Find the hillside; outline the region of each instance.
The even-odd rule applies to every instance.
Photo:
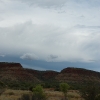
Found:
[[[0,81],[17,81],[15,82],[20,81],[24,81],[31,82],[29,81],[35,82],[39,82],[39,80],[33,75],[29,73],[22,67],[20,63],[9,63],[1,62],[0,65]]]
[[[60,73],[58,72],[49,70],[45,71],[41,71],[30,69],[25,69],[26,71],[36,77],[40,80],[42,81],[55,79],[55,77]]]
[[[59,73],[60,74],[56,76],[56,79],[61,82],[75,82],[73,83],[78,82],[78,83],[81,82],[81,83],[88,82],[98,82],[99,84],[100,80],[100,73],[98,72],[97,72],[90,70],[80,68],[76,68],[72,67],[73,68],[69,67],[64,69]]]
[[[100,73],[98,72],[97,72],[90,70],[79,68],[77,68],[69,67],[62,70],[60,71],[62,72],[50,71],[41,71],[30,69],[26,68],[28,69],[21,67],[23,66],[19,63],[13,63],[1,62],[0,65],[0,81],[4,82],[8,82],[6,81],[11,82],[15,81],[18,82],[32,82],[34,83],[43,82],[47,81],[46,82],[52,81],[63,82],[80,83],[85,83],[90,81],[91,82],[95,82],[100,83]]]

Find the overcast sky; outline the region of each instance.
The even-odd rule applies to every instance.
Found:
[[[30,68],[42,70],[55,70],[59,71],[64,68],[67,67],[79,67],[93,70],[98,71],[100,71],[100,0],[0,0],[0,61],[19,62],[25,67]]]

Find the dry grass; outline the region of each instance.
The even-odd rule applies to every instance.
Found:
[[[20,98],[22,94],[30,94],[30,91],[26,91],[18,90],[12,90],[8,89],[0,96],[0,100],[18,100],[18,98]]]
[[[58,91],[45,91],[46,95],[47,93],[48,99],[49,100],[62,100],[63,97],[64,99],[63,93]],[[68,90],[68,96],[69,100],[83,100],[79,94],[79,92],[74,90],[70,90],[69,92]]]
[[[30,91],[16,90],[12,90],[8,89],[0,96],[0,100],[18,100],[18,98],[19,98],[24,94],[31,94],[31,92]],[[48,98],[48,100],[62,100],[63,96],[63,93],[58,91],[44,90]],[[68,91],[68,96],[69,100],[83,100],[80,96],[78,91],[73,90],[69,90],[71,91]]]

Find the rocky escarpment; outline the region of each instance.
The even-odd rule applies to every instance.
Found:
[[[91,81],[100,82],[100,73],[98,72],[93,71],[80,68],[69,67],[64,69],[60,72],[60,74],[56,76],[56,79],[60,81],[61,82],[86,82]]]
[[[4,62],[0,62],[0,70],[11,69],[21,69],[22,67],[20,63],[12,63]]]
[[[24,81],[31,82],[29,81],[34,82],[39,82],[39,80],[33,75],[29,73],[22,67],[20,63],[11,63],[1,62],[0,65],[0,81]]]
[[[52,70],[44,71],[40,71],[32,69],[27,69],[22,67],[20,63],[9,63],[1,62],[0,65],[0,81],[15,81],[30,82],[54,82],[52,81],[61,82],[71,82],[76,83],[74,82],[81,83],[79,82],[84,83],[90,81],[92,81],[100,83],[100,73],[98,72],[93,71],[80,68],[77,68],[69,67],[62,70],[60,71],[62,72],[50,71]]]
[[[100,77],[100,73],[98,72],[96,72],[94,71],[81,68],[79,68],[69,67],[64,69],[60,72],[63,73],[72,73],[80,75],[84,75],[91,76]]]
[[[41,82],[51,80],[55,80],[55,75],[56,77],[59,73],[55,71],[40,71],[32,69],[25,68],[24,69],[20,63],[14,63],[0,62],[0,81],[16,81],[31,82]]]

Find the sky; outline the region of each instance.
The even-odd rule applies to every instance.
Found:
[[[23,67],[28,68],[30,68],[40,70],[52,70],[59,71],[65,68],[70,67],[75,67],[88,69],[100,72],[100,0],[0,0],[0,62],[17,62],[21,63]]]

